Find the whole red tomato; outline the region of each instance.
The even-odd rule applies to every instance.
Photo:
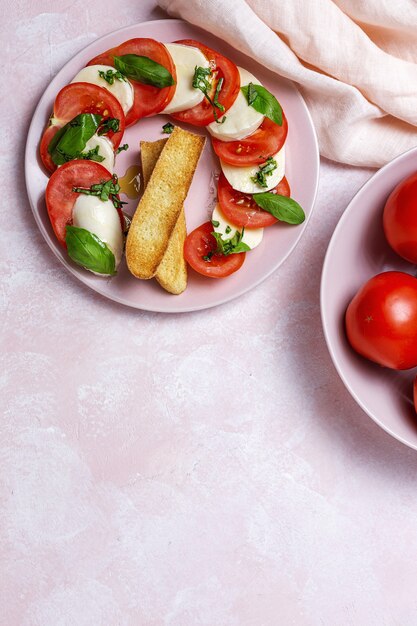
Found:
[[[417,263],[417,172],[412,175],[403,181],[393,190],[388,199],[385,206],[383,216],[383,226],[386,238],[388,242],[395,252],[405,259],[413,263]]]
[[[381,365],[394,369],[407,369],[417,366],[417,279],[403,272],[390,271],[379,274],[364,284],[351,301],[346,312],[346,328],[348,340],[353,348],[361,355]]]

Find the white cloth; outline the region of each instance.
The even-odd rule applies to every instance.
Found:
[[[339,162],[367,166],[380,166],[404,151],[417,145],[417,0],[409,0],[280,0],[158,0],[159,4],[173,16],[180,17],[218,36],[271,70],[296,82],[309,107],[317,131],[322,155]]]

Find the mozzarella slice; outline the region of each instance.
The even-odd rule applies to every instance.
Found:
[[[239,89],[239,93],[234,103],[225,114],[225,121],[222,123],[213,122],[206,127],[213,136],[222,141],[227,141],[243,139],[257,130],[264,120],[264,115],[256,111],[253,107],[249,105],[246,98]],[[243,68],[238,67],[240,78],[241,86],[247,85],[251,82],[254,84],[261,84],[252,74]]]
[[[77,74],[71,82],[85,82],[97,85],[106,89],[118,100],[125,114],[129,111],[133,104],[134,98],[134,93],[131,83],[127,80],[121,80],[115,79],[112,85],[99,75],[99,71],[107,72],[109,70],[115,71],[113,67],[105,65],[92,65],[84,68]]]
[[[103,136],[99,136],[96,134],[87,141],[83,154],[95,149],[98,145],[98,152],[100,156],[104,157],[104,160],[100,162],[112,175],[114,171],[114,163],[115,159],[114,152],[114,148],[111,142],[107,137]]]
[[[119,215],[111,200],[101,201],[98,197],[80,194],[75,202],[73,209],[73,225],[87,230],[93,233],[105,243],[106,243],[115,256],[116,268],[121,261],[123,250],[123,235]]]
[[[285,173],[285,146],[283,146],[279,152],[271,157],[277,161],[277,167],[271,174],[266,176],[267,187],[262,187],[251,179],[253,178],[259,170],[259,166],[236,167],[224,162],[220,159],[220,163],[223,173],[230,184],[235,190],[251,194],[265,192],[274,188],[282,179]]]
[[[238,227],[227,221],[227,220],[220,208],[219,204],[217,203],[212,215],[212,222],[218,223],[218,225],[213,225],[213,230],[221,235],[223,240],[231,239],[237,231],[242,232],[242,228]],[[260,244],[263,238],[263,228],[251,229],[245,228],[243,235],[242,242],[248,245],[251,250]]]
[[[169,114],[188,109],[195,106],[201,102],[205,97],[202,91],[193,87],[192,83],[196,66],[207,68],[211,66],[203,53],[197,48],[180,44],[167,43],[165,46],[171,55],[175,65],[177,78],[175,94],[172,99],[161,113]]]

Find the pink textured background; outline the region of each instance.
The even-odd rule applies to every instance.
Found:
[[[25,193],[22,161],[26,132],[35,106],[49,80],[73,54],[101,34],[137,21],[166,17],[151,0],[3,2],[0,32],[8,82],[1,95],[2,176],[0,248],[1,252],[1,352],[0,397],[3,415],[0,452],[1,508],[0,622],[2,626],[350,626],[410,626],[417,623],[416,453],[389,438],[358,409],[337,377],[324,344],[319,317],[319,279],[324,253],[333,229],[346,204],[372,171],[338,166],[324,161],[316,210],[298,249],[277,273],[245,297],[206,312],[173,316],[144,313],[113,304],[77,283],[56,260],[37,231]]]

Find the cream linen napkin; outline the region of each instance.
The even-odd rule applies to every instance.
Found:
[[[160,6],[174,16],[180,17],[213,33],[271,70],[296,82],[309,107],[318,135],[321,153],[328,158],[345,163],[366,166],[379,166],[417,144],[417,0],[264,0],[158,0]]]

